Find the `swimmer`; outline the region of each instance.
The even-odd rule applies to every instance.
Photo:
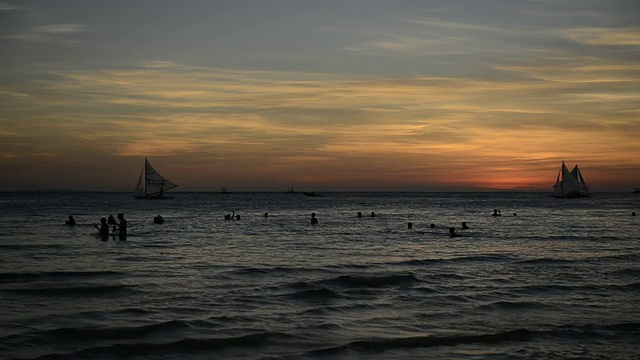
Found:
[[[496,209],[494,209],[493,212],[492,216],[501,216],[501,214],[500,210]]]
[[[95,225],[95,228],[98,229],[100,235],[103,241],[104,241],[108,240],[109,232],[109,227],[107,223],[107,219],[103,217],[100,219],[101,223],[99,228],[98,225]]]
[[[318,219],[317,221],[316,215],[317,214],[313,213],[312,212],[310,221],[312,225],[314,225],[318,224]]]
[[[462,222],[462,229],[469,229],[469,227],[466,222]]]
[[[65,225],[70,226],[75,226],[76,224],[74,217],[71,214],[68,218],[68,219],[65,223]]]
[[[454,227],[450,227],[449,230],[449,235],[451,238],[459,236],[455,233],[455,229]]]

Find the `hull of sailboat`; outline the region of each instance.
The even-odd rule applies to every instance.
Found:
[[[554,198],[581,198],[588,197],[590,194],[587,192],[571,192],[573,193],[569,193],[560,195],[553,195]]]
[[[167,198],[161,195],[134,195],[135,198],[140,199],[165,199]]]

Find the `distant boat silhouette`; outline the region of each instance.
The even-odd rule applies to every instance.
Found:
[[[635,194],[640,194],[640,188],[635,188],[633,192]]]
[[[178,185],[165,178],[159,173],[155,169],[148,160],[149,159],[145,158],[145,163],[135,188],[133,196],[142,199],[152,199],[161,198],[164,194],[165,191],[172,189],[178,186]]]
[[[303,192],[304,195],[309,196],[319,196],[319,194],[318,194],[314,191],[310,191],[312,192]]]
[[[221,193],[224,194],[228,193],[227,192],[226,186],[225,188],[224,185],[221,189]]]
[[[295,192],[293,186],[291,186],[288,190],[287,188],[287,193],[293,193]]]
[[[558,174],[556,182],[554,186],[554,191],[553,196],[557,198],[570,198],[585,197],[589,195],[589,191],[581,172],[577,164],[570,172],[563,161],[560,171]]]

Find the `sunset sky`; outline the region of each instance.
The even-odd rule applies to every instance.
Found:
[[[132,191],[146,157],[183,191],[219,191],[224,185],[231,191],[284,191],[292,185],[298,190],[386,190],[401,191],[522,189],[550,192],[563,159],[570,168],[578,163],[592,191],[630,191],[640,186],[640,1],[591,0],[395,1],[358,0],[288,1],[103,1],[82,0],[76,1],[0,1],[0,191],[43,189]]]

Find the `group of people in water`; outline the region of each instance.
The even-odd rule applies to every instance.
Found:
[[[123,213],[117,214],[118,222],[113,215],[109,215],[108,218],[102,217],[99,225],[94,225],[103,241],[109,240],[109,236],[115,236],[117,235],[120,240],[126,240],[127,234],[127,221],[124,217]],[[76,224],[75,218],[71,215],[70,215],[64,225],[71,226],[75,226]]]
[[[127,234],[127,221],[124,217],[124,213],[118,213],[117,216],[119,222],[117,222],[113,215],[109,215],[108,218],[102,217],[100,220],[100,225],[95,225],[103,241],[109,240],[109,236],[118,236],[120,240],[126,240]],[[240,220],[241,217],[233,211],[232,214],[227,214],[224,216],[224,220]],[[311,213],[310,222],[311,225],[317,225],[319,222],[315,212]],[[153,219],[154,224],[164,224],[164,219],[161,215],[157,215]],[[70,215],[65,223],[68,226],[75,226],[76,222],[74,217]],[[450,237],[455,237],[459,236],[455,231],[455,227],[449,227],[448,232]],[[494,209],[492,216],[502,216],[500,209]],[[470,228],[466,222],[462,222],[460,227],[464,230]],[[410,221],[407,225],[408,229],[412,229],[414,224]],[[356,217],[362,218],[362,212],[358,212]],[[371,212],[369,217],[376,217],[375,213]],[[435,224],[431,223],[429,228],[436,228]],[[262,216],[266,218],[270,215],[265,212]],[[630,216],[636,216],[636,212],[632,212]],[[517,216],[517,213],[513,212],[513,216]]]
[[[110,235],[116,235],[116,230],[119,240],[126,240],[127,232],[127,221],[124,217],[124,213],[118,213],[117,216],[119,222],[116,221],[112,214],[107,218],[102,217],[100,220],[100,225],[95,225],[96,229],[98,229],[100,235],[103,241],[108,240]]]

